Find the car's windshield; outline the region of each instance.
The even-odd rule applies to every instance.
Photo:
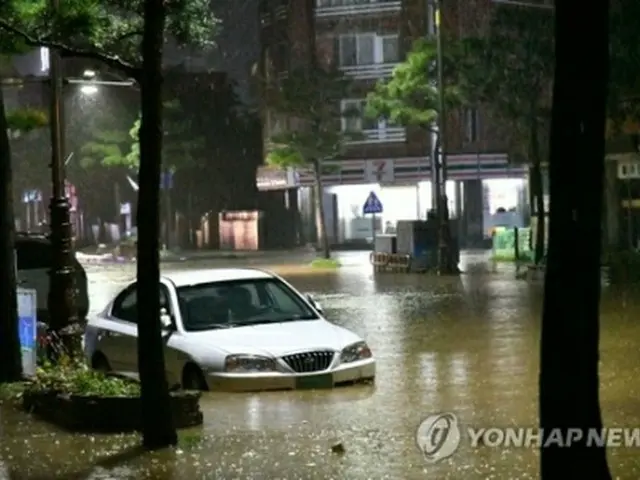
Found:
[[[209,283],[179,287],[177,292],[184,328],[188,331],[195,331],[278,322],[319,319],[317,313],[307,305],[293,290],[280,280],[273,278]]]

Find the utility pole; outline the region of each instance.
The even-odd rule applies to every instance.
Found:
[[[47,305],[50,318],[49,328],[56,333],[79,320],[75,299],[74,258],[72,247],[72,232],[70,218],[70,205],[65,192],[65,153],[63,107],[63,74],[61,66],[61,58],[59,52],[52,48],[49,50],[50,60],[50,85],[51,105],[50,110],[51,152],[51,173],[52,195],[49,206],[50,212],[50,237],[52,252],[52,263],[50,273],[50,281]],[[51,0],[51,7],[54,12],[59,11],[59,0]]]
[[[445,88],[443,66],[443,43],[441,23],[441,0],[435,0],[435,19],[437,50],[437,66],[439,107],[438,118],[438,132],[436,144],[434,151],[434,184],[437,194],[436,210],[438,225],[438,274],[452,274],[457,273],[457,267],[453,262],[452,240],[450,231],[448,209],[446,194],[446,173],[447,168],[446,157],[446,140],[447,132],[446,123]]]

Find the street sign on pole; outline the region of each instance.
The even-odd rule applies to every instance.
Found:
[[[376,194],[372,191],[367,198],[363,206],[363,214],[376,214],[383,213],[383,206]]]
[[[36,374],[37,344],[37,327],[36,304],[36,291],[32,289],[17,288],[18,306],[19,337],[22,355],[22,359],[23,373],[27,376],[32,376]]]
[[[383,206],[380,200],[375,193],[376,192],[371,191],[365,202],[363,206],[363,215],[370,214],[371,216],[371,224],[372,236],[373,242],[375,242],[376,232],[376,214],[379,214],[383,212]]]

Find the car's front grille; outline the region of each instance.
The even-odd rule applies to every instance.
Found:
[[[334,353],[333,351],[312,351],[284,356],[282,358],[295,372],[304,373],[322,371],[328,369],[333,359]]]

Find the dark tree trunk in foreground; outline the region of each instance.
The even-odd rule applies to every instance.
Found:
[[[0,88],[0,253],[1,257],[0,262],[0,383],[16,382],[22,379],[22,365],[18,326],[15,261],[15,231],[13,199],[11,154],[2,88]]]
[[[550,153],[550,192],[551,198],[548,258],[545,282],[545,294],[542,324],[539,410],[540,426],[546,434],[553,428],[581,428],[585,439],[589,428],[601,429],[602,421],[599,400],[599,380],[598,376],[601,225],[604,161],[605,108],[607,91],[608,53],[608,1],[580,3],[581,15],[575,15],[576,2],[556,2],[556,63]],[[605,449],[592,445],[589,449],[584,441],[576,441],[570,447],[552,446],[541,449],[541,478],[547,479],[581,478],[610,479]]]
[[[159,292],[160,269],[159,265],[160,201],[160,180],[162,156],[162,55],[165,18],[163,0],[144,0],[144,32],[142,44],[143,64],[140,81],[141,91],[141,125],[139,133],[140,153],[138,206],[137,215],[138,232],[137,263],[138,336],[137,343],[139,372],[141,384],[141,391],[143,442],[145,447],[155,449],[177,444],[177,436],[171,413],[169,391],[165,373],[163,345],[161,334]]]
[[[322,180],[322,170],[320,161],[315,160],[313,161],[315,181],[315,203],[317,234],[319,245],[319,250],[322,254],[322,258],[327,259],[331,259],[331,254],[327,230],[324,203],[324,190]]]
[[[545,241],[546,217],[544,209],[544,185],[542,171],[542,160],[540,151],[538,118],[534,110],[532,114],[529,143],[530,147],[529,157],[532,165],[531,172],[532,179],[531,183],[536,207],[536,237],[534,241],[534,264],[540,264],[545,254]]]

